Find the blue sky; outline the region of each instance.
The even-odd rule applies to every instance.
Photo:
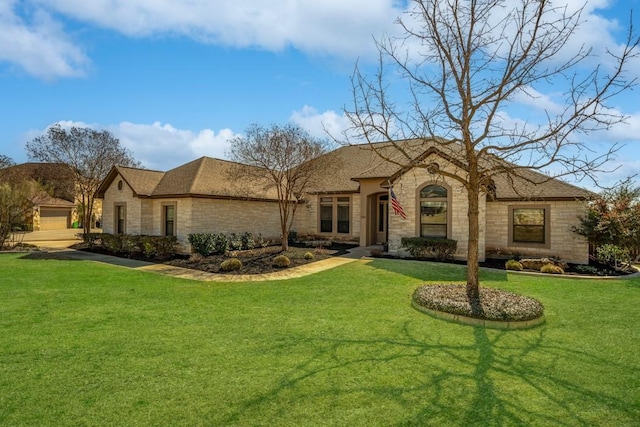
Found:
[[[253,122],[262,124],[296,122],[318,137],[326,137],[323,128],[329,128],[336,135],[347,126],[342,108],[350,106],[350,78],[356,59],[366,67],[375,65],[375,51],[371,37],[399,31],[392,21],[403,13],[404,2],[389,0],[325,0],[321,1],[239,0],[233,2],[219,0],[0,0],[0,124],[4,133],[0,141],[0,152],[19,163],[27,160],[23,145],[55,123],[109,129],[147,168],[166,170],[201,156],[225,157],[229,138],[242,133]],[[627,123],[608,132],[590,136],[595,151],[604,150],[616,141],[625,145],[611,167],[620,167],[616,172],[602,175],[601,182],[606,185],[640,171],[640,108],[637,101],[639,88],[616,99],[613,107],[630,117]],[[590,0],[578,42],[593,43],[595,50],[619,43],[629,22],[629,9],[636,9],[636,18],[640,13],[640,0]],[[507,112],[510,118],[525,120],[528,109],[520,107]],[[640,76],[640,62],[629,68],[633,76]],[[570,9],[583,1],[566,1]]]

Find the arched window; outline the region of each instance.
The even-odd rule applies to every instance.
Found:
[[[448,215],[447,196],[447,189],[441,186],[435,185],[429,185],[420,190],[420,235],[423,237],[430,237],[447,238],[447,221]]]

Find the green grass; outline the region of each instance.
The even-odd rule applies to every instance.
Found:
[[[640,376],[638,372],[640,343],[640,280],[570,280],[553,277],[534,277],[493,272],[483,274],[483,285],[498,287],[537,298],[545,305],[547,322],[538,328],[522,331],[500,331],[455,324],[431,318],[411,308],[411,293],[421,282],[464,281],[464,268],[453,265],[386,260],[356,263],[297,280],[233,284],[186,281],[128,269],[81,261],[31,260],[15,254],[1,254],[0,263],[0,425],[262,425],[266,426],[359,425],[598,426],[636,426],[640,417]]]

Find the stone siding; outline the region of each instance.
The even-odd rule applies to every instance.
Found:
[[[133,191],[126,183],[121,176],[117,176],[110,187],[106,190],[102,204],[102,224],[103,232],[108,233],[113,233],[115,229],[115,220],[114,215],[115,213],[114,204],[126,204],[126,223],[125,225],[127,234],[143,234],[141,227],[141,214],[142,208],[140,199],[134,196]],[[121,179],[123,184],[122,190],[118,190],[117,184]]]
[[[588,264],[588,243],[585,239],[571,231],[571,227],[579,225],[579,216],[584,214],[584,204],[579,201],[545,201],[543,202],[488,202],[487,207],[486,234],[486,246],[490,253],[496,250],[507,254],[512,253],[524,256],[555,256],[567,262]],[[533,247],[520,244],[509,244],[509,206],[525,207],[542,205],[549,205],[550,213],[550,241],[548,247]]]
[[[447,237],[457,241],[457,251],[455,255],[456,259],[466,259],[468,244],[468,206],[467,193],[464,187],[454,179],[431,174],[424,168],[415,168],[406,173],[394,183],[394,190],[407,216],[406,220],[391,211],[389,215],[389,251],[393,253],[402,253],[401,238],[420,236],[420,214],[419,210],[420,198],[420,190],[427,185],[431,184],[442,185],[448,189],[448,204],[447,208],[450,212]],[[485,194],[481,194],[479,204],[479,259],[484,261],[485,245],[485,231],[484,227],[486,212]],[[455,167],[438,158],[440,168],[452,173],[458,172]],[[425,164],[434,160],[426,159]]]

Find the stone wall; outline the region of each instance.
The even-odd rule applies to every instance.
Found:
[[[570,227],[579,225],[579,216],[584,214],[584,204],[579,201],[545,201],[543,202],[488,202],[487,207],[486,234],[486,245],[490,256],[497,251],[503,254],[515,253],[524,256],[556,256],[567,262],[588,264],[588,242],[582,237],[572,232]],[[550,208],[550,241],[547,247],[537,246],[509,243],[509,206],[516,207],[539,206],[546,205]]]
[[[389,252],[402,254],[401,237],[414,237],[420,235],[420,214],[419,210],[420,198],[420,190],[430,184],[443,185],[448,191],[448,209],[450,213],[447,237],[457,241],[457,251],[455,255],[456,259],[466,259],[468,244],[468,203],[466,190],[459,182],[451,178],[429,173],[426,168],[413,168],[394,183],[394,190],[407,216],[407,220],[402,218],[391,211],[389,218]],[[481,194],[479,204],[479,253],[480,261],[484,260],[485,246],[485,230],[484,226],[486,213],[485,195]],[[454,166],[440,158],[436,158],[441,169],[453,173],[462,173]],[[427,164],[436,159],[427,158],[424,162]]]

